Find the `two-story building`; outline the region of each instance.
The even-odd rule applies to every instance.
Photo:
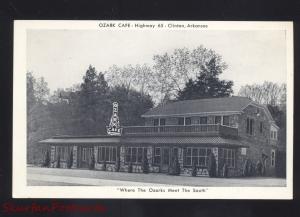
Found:
[[[46,145],[51,151],[51,166],[54,168],[60,155],[60,167],[66,167],[68,157],[72,154],[72,168],[87,168],[90,162],[91,156],[94,154],[95,168],[100,170],[105,166],[105,170],[127,172],[130,164],[133,172],[142,172],[142,162],[147,158],[150,172],[168,173],[175,156],[180,164],[180,175],[191,175],[193,168],[197,167],[197,176],[208,176],[209,155],[213,154],[216,162],[216,173],[219,177],[226,163],[229,176],[242,176],[247,158],[255,166],[260,162],[263,166],[265,175],[271,176],[275,175],[276,156],[278,128],[267,108],[254,102],[246,97],[232,97],[179,101],[159,106],[148,111],[142,116],[145,120],[145,126],[123,126],[121,135],[81,136],[56,136],[39,142]]]

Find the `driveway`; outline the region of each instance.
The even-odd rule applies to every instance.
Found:
[[[32,186],[41,185],[47,186],[52,185],[60,186],[73,185],[113,186],[193,186],[204,187],[208,186],[215,187],[282,187],[286,186],[286,179],[265,177],[237,178],[217,178],[201,177],[179,176],[173,176],[165,174],[151,173],[147,174],[137,173],[113,172],[92,170],[76,169],[48,168],[29,167],[27,169],[27,184]]]

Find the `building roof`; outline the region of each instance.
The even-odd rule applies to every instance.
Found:
[[[231,97],[215,98],[206,99],[188,100],[180,101],[159,106],[150,110],[141,116],[143,117],[164,116],[188,115],[192,115],[212,113],[240,113],[248,105],[252,102],[248,97],[242,97],[235,96]]]
[[[202,145],[217,146],[221,146],[242,147],[248,147],[239,140],[231,139],[219,137],[202,137],[192,136],[194,137],[188,136],[161,136],[159,137],[131,137],[125,138],[122,142],[125,144],[141,144],[139,145],[148,144],[163,144],[168,145],[166,144],[175,145],[185,145],[183,144],[192,145]]]
[[[114,136],[116,137],[110,136],[54,136],[54,137],[40,141],[39,143],[46,144],[71,144],[69,145],[76,144],[87,144],[106,143],[119,143],[120,141],[120,137]]]
[[[147,145],[158,144],[169,144],[176,145],[191,144],[198,145],[208,144],[211,146],[220,146],[218,145],[226,146],[243,147],[247,147],[247,145],[243,144],[240,140],[236,139],[224,138],[216,136],[214,137],[189,136],[154,136],[156,137],[150,136],[128,136],[116,137],[108,136],[86,137],[74,137],[70,136],[70,137],[65,136],[63,137],[52,137],[52,138],[40,141],[39,143],[44,144],[58,144],[69,145],[80,144],[84,145],[107,144],[135,144],[142,145],[149,144]]]

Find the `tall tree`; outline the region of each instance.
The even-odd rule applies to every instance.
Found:
[[[210,49],[206,49],[202,45],[192,50],[186,48],[176,49],[171,53],[166,53],[162,55],[155,55],[153,58],[154,62],[153,71],[154,69],[153,76],[155,80],[154,87],[154,91],[161,101],[166,98],[166,95],[172,99],[176,98],[177,94],[183,91],[185,85],[191,81],[194,81],[204,74],[205,74],[211,77],[216,77],[224,71],[227,67],[226,63],[222,59],[221,55]]]
[[[81,133],[86,134],[95,134],[104,133],[105,129],[105,115],[108,110],[109,102],[107,99],[107,96],[109,88],[107,83],[104,78],[104,76],[101,72],[97,73],[96,69],[90,65],[83,78],[83,82],[81,85],[81,89],[79,93],[79,96],[77,108],[78,108],[77,113],[78,121],[77,125]]]
[[[223,97],[230,96],[233,92],[232,87],[234,82],[231,81],[221,80],[217,77],[222,73],[222,66],[218,65],[215,58],[212,58],[211,60],[200,67],[201,72],[200,73],[196,80],[189,79],[189,80],[183,90],[178,90],[177,100],[200,99],[206,98]]]
[[[266,104],[274,106],[278,105],[285,104],[286,96],[286,85],[285,83],[281,84],[266,81],[262,84],[260,84],[246,85],[241,87],[239,91],[238,95],[248,97],[252,99],[254,101],[261,104]]]
[[[127,88],[123,86],[117,86],[113,88],[112,88],[110,92],[110,97],[111,103],[115,101],[118,102],[119,106],[119,113],[120,121],[121,125],[126,126],[143,125],[145,121],[141,117],[142,113],[143,114],[151,108],[152,108],[154,104],[150,95],[146,95],[140,92],[133,89],[127,90]],[[111,112],[110,110],[110,115],[107,117],[110,118]],[[111,111],[111,106],[110,109]]]

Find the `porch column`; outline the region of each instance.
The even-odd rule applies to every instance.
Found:
[[[216,162],[216,171],[217,177],[219,174],[219,162],[218,164],[219,160],[218,157],[219,159],[218,154],[218,147],[214,147],[213,149],[212,147],[212,153],[214,154]]]
[[[77,161],[78,163],[77,158],[77,145],[74,145],[73,148],[73,161],[72,168],[77,168]]]
[[[50,162],[50,167],[54,167],[56,165],[54,165],[56,160],[55,157],[55,145],[51,145],[50,152],[50,157],[51,161],[50,159],[51,164]]]

